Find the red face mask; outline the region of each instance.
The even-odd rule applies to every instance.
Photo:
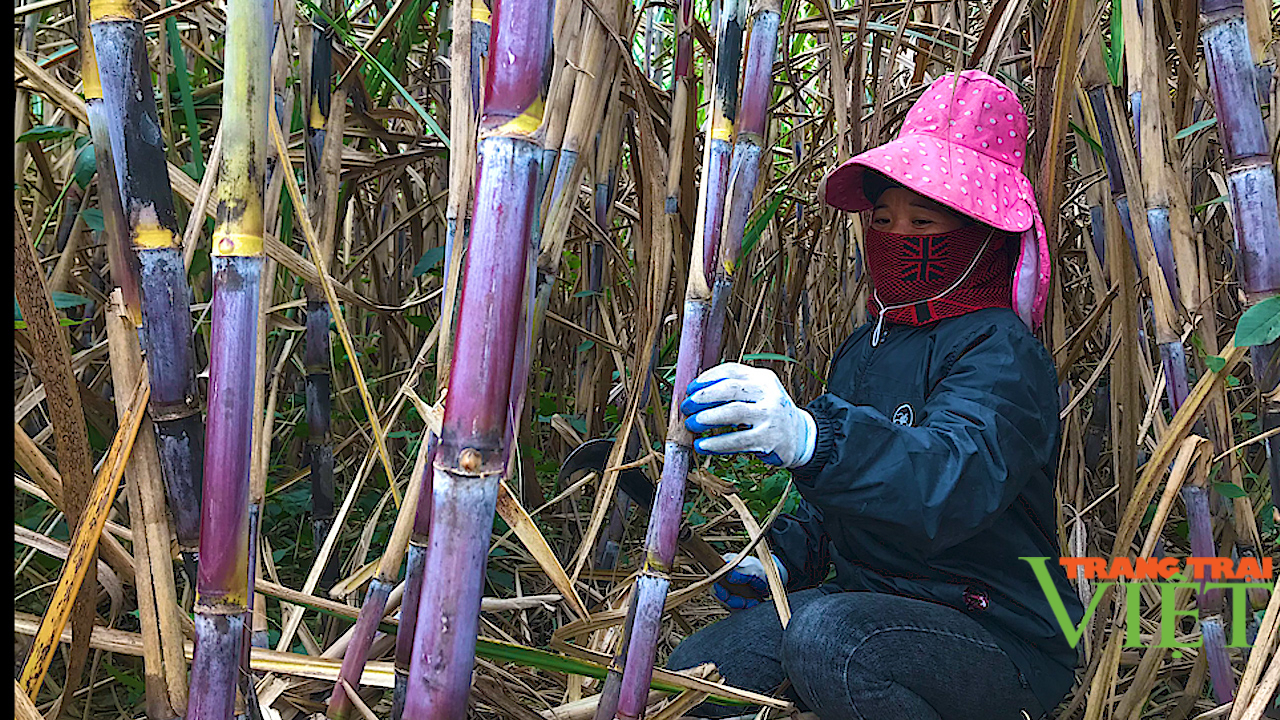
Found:
[[[867,265],[875,287],[868,308],[879,318],[871,343],[878,344],[883,321],[916,326],[986,308],[1011,307],[1012,266],[1006,244],[1008,234],[981,224],[971,224],[950,232],[934,235],[903,235],[869,229],[866,236]]]

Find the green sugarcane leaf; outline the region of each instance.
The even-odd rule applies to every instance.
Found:
[[[1225,203],[1230,200],[1230,196],[1228,194],[1224,194],[1216,198],[1205,203],[1194,206],[1194,212],[1200,212],[1216,204]]]
[[[745,361],[766,360],[774,360],[792,363],[798,363],[798,361],[785,355],[774,353],[751,353],[743,355],[742,359]]]
[[[1268,345],[1280,337],[1280,296],[1272,296],[1248,308],[1243,314],[1237,324],[1234,340],[1237,347]]]
[[[61,291],[53,291],[50,295],[55,308],[64,310],[69,308],[86,306],[92,303],[91,299],[81,296]],[[18,322],[23,320],[21,309],[15,296],[15,312],[14,321]],[[72,321],[77,324],[79,321]]]
[[[73,173],[74,180],[82,189],[86,188],[96,172],[96,158],[93,143],[89,142],[82,146],[78,152],[75,163]]]
[[[412,271],[412,277],[418,277],[424,275],[433,270],[443,262],[445,252],[445,248],[441,246],[428,249],[415,265]]]
[[[1120,0],[1112,0],[1110,20],[1111,39],[1110,48],[1104,41],[1103,45],[1106,55],[1106,62],[1109,79],[1112,85],[1118,88],[1121,84],[1121,65],[1125,50],[1122,4]]]
[[[86,226],[94,232],[103,232],[105,228],[105,222],[102,210],[97,208],[89,208],[80,212]]]
[[[75,133],[74,129],[59,125],[39,125],[19,135],[15,142],[20,143],[30,141],[56,140],[70,136]]]
[[[1195,123],[1177,132],[1174,137],[1175,140],[1180,140],[1190,136],[1203,129],[1214,126],[1217,122],[1216,116]]]
[[[778,209],[786,195],[776,194],[771,202],[761,214],[750,222],[744,234],[741,249],[740,256],[745,258],[758,241],[767,225]]]
[[[356,40],[343,29],[335,24],[333,20],[310,0],[300,0],[312,12],[326,21],[343,41],[356,50],[388,81],[423,120],[431,131],[441,139],[447,149],[451,149],[451,144],[449,139],[435,120],[383,64],[379,62],[364,49],[362,44]]]
[[[1099,142],[1092,137],[1088,132],[1073,122],[1069,122],[1069,127],[1093,149],[1097,158],[1103,158],[1103,150]]]
[[[1247,492],[1239,486],[1229,482],[1215,482],[1213,487],[1219,494],[1226,498],[1233,499],[1247,497]]]
[[[93,300],[82,296],[60,291],[53,291],[51,294],[54,307],[58,309],[65,309],[89,305]]]

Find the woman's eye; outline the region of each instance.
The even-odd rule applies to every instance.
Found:
[[[917,227],[924,227],[932,224],[934,222],[929,219],[913,219],[913,225]]]

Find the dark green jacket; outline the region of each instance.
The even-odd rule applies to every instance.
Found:
[[[771,532],[776,552],[789,570],[791,591],[824,584],[834,563],[834,585],[843,590],[885,592],[938,602],[964,611],[988,629],[1013,661],[1048,712],[1072,687],[1078,652],[1069,645],[1031,569],[1021,556],[1046,556],[1059,593],[1073,622],[1078,624],[1084,611],[1058,560],[1054,484],[1060,432],[1057,378],[1051,356],[1010,309],[986,309],[920,327],[886,324],[878,347],[871,347],[873,323],[857,328],[833,358],[826,392],[807,406],[817,421],[818,437],[813,459],[792,472],[804,502],[795,514],[780,517]]]

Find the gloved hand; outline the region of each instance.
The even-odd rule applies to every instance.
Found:
[[[694,448],[698,453],[722,455],[753,451],[767,463],[790,468],[805,464],[812,457],[817,437],[817,425],[811,414],[796,406],[773,371],[734,363],[723,363],[705,371],[689,384],[686,398],[680,405],[681,413],[687,416],[686,427],[696,434],[720,427],[746,425],[745,429],[695,440]]]
[[[718,600],[732,610],[750,608],[771,596],[764,567],[758,557],[752,555],[745,558],[720,581],[713,585],[713,590]],[[771,555],[785,586],[789,573],[777,557]],[[721,556],[727,562],[734,558],[735,553],[726,553]]]

